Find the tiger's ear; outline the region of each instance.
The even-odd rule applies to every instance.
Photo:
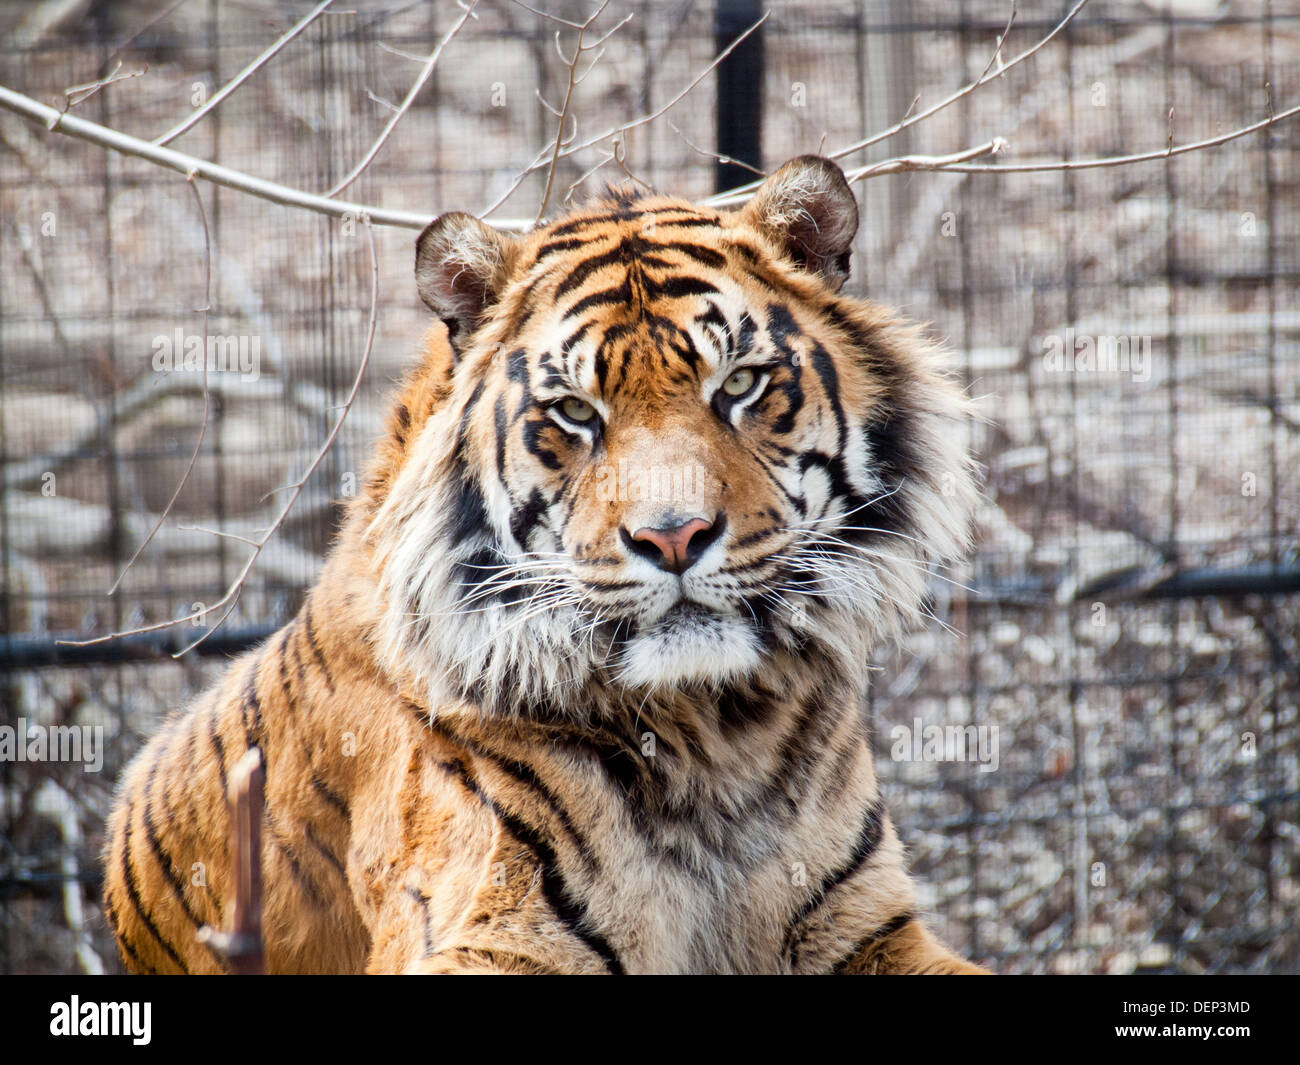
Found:
[[[423,301],[447,326],[453,342],[471,332],[500,297],[513,266],[517,251],[516,240],[461,211],[439,215],[421,234],[416,245],[415,277],[418,291]]]
[[[852,242],[858,229],[859,215],[856,199],[842,171],[834,162],[818,156],[806,155],[788,161],[765,180],[741,212],[741,220],[754,226],[778,243],[801,268],[821,275],[829,287],[837,291],[848,277]]]

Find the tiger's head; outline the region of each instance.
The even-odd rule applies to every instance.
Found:
[[[921,612],[931,566],[964,550],[974,492],[963,436],[964,403],[917,332],[868,302],[840,295],[858,222],[856,201],[838,166],[811,155],[793,160],[769,177],[743,209],[718,212],[678,199],[621,191],[521,237],[504,234],[466,214],[443,214],[419,237],[415,273],[421,297],[448,328],[452,352],[421,370],[437,376],[424,424],[403,425],[403,455],[369,526],[384,608],[378,644],[389,665],[411,677],[435,700],[458,696],[499,712],[520,712],[540,700],[583,709],[596,689],[639,697],[667,690],[716,690],[730,684],[781,683],[779,673],[814,655],[862,678],[872,648]]]

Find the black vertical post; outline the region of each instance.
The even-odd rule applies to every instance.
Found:
[[[716,127],[716,149],[718,153],[758,168],[762,167],[761,139],[764,62],[763,27],[758,27],[717,68]],[[716,0],[715,17],[715,55],[725,49],[762,16],[761,0]],[[715,190],[721,191],[751,181],[752,173],[735,164],[718,162],[715,171]]]

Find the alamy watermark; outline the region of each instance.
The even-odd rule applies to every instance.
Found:
[[[596,469],[596,496],[599,501],[700,503],[703,498],[706,472],[701,465],[649,465],[621,459],[616,464],[605,463]]]
[[[152,368],[159,373],[202,373],[206,365],[208,373],[237,373],[245,381],[256,381],[260,374],[260,335],[207,335],[205,346],[203,335],[187,334],[179,326],[172,335],[160,334],[153,339]]]
[[[920,718],[915,718],[912,726],[898,725],[890,729],[891,758],[895,761],[958,762],[978,762],[979,772],[995,772],[1000,764],[999,725],[924,725]]]
[[[49,1031],[52,1036],[70,1036],[75,1037],[96,1036],[129,1037],[134,1045],[148,1045],[151,1040],[151,1002],[119,1002],[81,1001],[78,995],[72,995],[69,1001],[56,1001],[50,1006],[51,1016]]]
[[[1067,328],[1063,334],[1044,335],[1042,364],[1045,371],[1051,373],[1110,374],[1128,373],[1134,382],[1144,383],[1151,378],[1151,336],[1076,334],[1073,328]]]
[[[38,724],[29,726],[25,718],[19,716],[16,727],[12,725],[0,726],[0,762],[53,762],[82,763],[83,772],[99,772],[103,765],[103,726],[56,725],[44,726]]]

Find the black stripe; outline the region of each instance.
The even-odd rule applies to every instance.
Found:
[[[570,238],[572,239],[553,240],[542,245],[538,250],[533,260],[533,266],[543,259],[559,252],[572,250],[586,246],[589,242],[579,238]]]
[[[726,257],[715,250],[698,244],[687,242],[669,242],[661,244],[657,243],[650,246],[662,249],[676,251],[712,269],[723,269],[726,264]]]
[[[622,262],[633,253],[628,241],[624,240],[605,252],[586,259],[571,268],[564,280],[557,287],[553,297],[557,302],[570,292],[578,288],[595,273],[604,268]]]
[[[898,915],[863,938],[841,959],[832,968],[832,974],[839,975],[864,951],[869,947],[897,933],[915,918],[911,912]]]
[[[480,379],[477,383],[461,412],[458,422],[456,448],[457,446],[457,458],[463,457],[463,450],[466,443],[468,423],[482,396],[486,383],[486,379]]]
[[[817,888],[801,906],[788,927],[783,949],[790,954],[792,966],[796,965],[801,926],[824,902],[832,891],[859,871],[875,852],[883,836],[883,802],[878,798],[867,808],[854,848],[844,863],[824,876]]]
[[[646,298],[650,300],[705,295],[720,296],[719,290],[712,284],[700,278],[689,276],[675,275],[658,282],[647,279],[645,284]]]
[[[249,750],[260,744],[263,732],[263,726],[260,701],[256,693],[257,675],[260,662],[254,662],[251,668],[249,681],[242,699],[240,710],[245,732],[246,746]],[[251,706],[253,714],[252,726],[249,723],[247,713]]]
[[[175,950],[163,936],[143,906],[130,856],[131,826],[132,803],[128,800],[124,817],[124,827],[122,847],[122,869],[128,898],[141,922],[167,955],[182,972],[188,975],[188,970]]]
[[[435,760],[435,765],[452,776],[497,816],[503,826],[517,839],[535,853],[538,860],[543,894],[559,921],[571,932],[604,960],[607,970],[614,975],[625,975],[625,970],[614,949],[600,933],[589,927],[586,906],[572,895],[558,868],[558,859],[552,847],[539,833],[516,817],[501,809],[481,787],[468,768],[461,761],[449,762]]]
[[[282,855],[287,863],[294,878],[315,905],[319,908],[325,908],[324,898],[317,884],[304,870],[292,845],[275,827],[269,806],[263,810],[270,841]]]
[[[338,873],[341,878],[346,882],[347,878],[346,871],[343,863],[340,859],[316,834],[310,822],[305,822],[304,827],[304,832],[307,839],[312,845],[329,863]]]
[[[129,941],[124,938],[121,932],[118,918],[111,901],[105,900],[105,910],[109,925],[121,950],[139,969],[143,969],[147,975],[158,975],[157,970],[143,961]]]
[[[700,216],[690,216],[682,218],[655,222],[655,230],[673,227],[696,227],[719,228],[719,221],[715,218]]]
[[[541,435],[549,429],[561,430],[549,417],[540,416],[525,420],[523,430],[523,438],[526,449],[551,470],[560,470],[563,466],[554,451],[541,444]]]
[[[667,206],[641,210],[629,208],[579,218],[557,225],[549,231],[549,237],[554,238],[576,233],[588,227],[603,225],[612,222],[624,222],[633,220],[645,215],[653,216],[685,212],[690,209],[680,206]],[[717,219],[689,214],[684,218],[661,222],[656,218],[655,227],[671,225],[693,224],[717,226]]]
[[[310,779],[311,785],[320,797],[346,819],[350,819],[350,809],[348,803],[343,797],[333,790],[314,773]]]
[[[624,281],[617,287],[597,291],[579,300],[565,312],[564,319],[574,317],[594,308],[614,304],[628,304],[632,298],[632,290],[629,280],[625,277]]]
[[[497,754],[453,732],[444,725],[435,721],[430,724],[430,729],[436,733],[448,744],[466,750],[477,759],[487,763],[503,774],[536,793],[546,804],[565,830],[579,856],[589,867],[600,868],[593,849],[574,822],[567,808],[546,782],[542,780],[534,767],[518,759]]]
[[[524,504],[512,508],[509,523],[511,534],[522,549],[528,550],[531,535],[548,510],[545,498],[539,488],[534,487]]]
[[[304,765],[313,771],[309,781],[312,787],[320,797],[346,820],[350,820],[350,809],[346,800],[334,790],[314,772],[314,758],[306,736],[297,730],[298,718],[291,711],[290,720],[299,739]],[[296,701],[290,688],[286,650],[288,642],[287,633],[280,647],[279,662],[281,687],[286,706],[292,709]],[[303,688],[303,667],[295,645],[293,652],[297,665],[296,671],[299,691]]]
[[[431,897],[415,887],[407,886],[406,893],[415,900],[421,908],[423,923],[423,937],[424,949],[423,958],[429,958],[434,952],[434,946],[432,936],[431,919],[428,907]]]
[[[152,853],[174,895],[179,903],[185,916],[196,929],[204,924],[193,911],[185,895],[184,882],[176,871],[174,862],[158,837],[152,814],[152,792],[154,788],[157,765],[156,760],[151,766],[142,791],[145,799],[142,819],[146,833],[146,839]]]
[[[508,492],[505,467],[505,451],[508,434],[508,428],[505,407],[505,400],[503,395],[498,395],[494,405],[495,453],[495,463],[498,480]]]
[[[228,789],[227,773],[225,763],[225,756],[224,745],[218,733],[218,727],[219,717],[217,708],[214,703],[212,716],[209,722],[209,738],[215,753],[221,788],[221,801],[226,802]]]
[[[334,691],[334,683],[332,674],[319,647],[315,638],[314,631],[312,605],[312,598],[309,594],[305,607],[305,633],[309,646],[318,665],[324,675],[327,689],[332,695]]]
[[[394,412],[394,418],[396,425],[394,437],[399,446],[404,445],[406,434],[410,426],[410,413],[405,404],[399,403]]]

